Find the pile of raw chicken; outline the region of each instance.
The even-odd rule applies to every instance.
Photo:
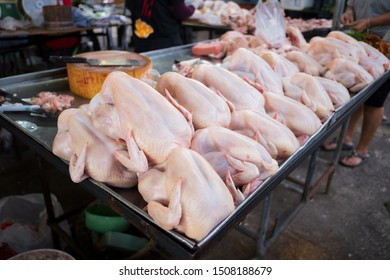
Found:
[[[245,34],[250,34],[254,32],[255,26],[255,8],[249,9],[241,8],[237,3],[232,1],[212,0],[205,0],[189,19],[198,21],[205,24],[221,26],[229,26],[233,30],[238,31]]]
[[[166,72],[159,76],[154,86],[119,71],[109,73],[100,92],[86,106],[64,110],[58,118],[58,131],[53,144],[53,153],[69,162],[69,169],[72,181],[77,182],[89,177],[115,187],[128,188],[136,186],[147,204],[146,211],[159,226],[168,230],[175,230],[194,240],[201,240],[219,223],[231,214],[240,203],[257,188],[261,188],[263,181],[277,173],[281,163],[294,154],[305,141],[317,131],[334,110],[349,101],[351,92],[357,92],[372,82],[389,68],[389,60],[370,46],[356,41],[343,33],[334,31],[324,38],[314,38],[307,43],[298,29],[291,29],[287,45],[275,50],[264,48],[262,44],[252,45],[257,39],[231,31],[222,36],[224,59],[221,66],[204,63],[200,60],[183,62],[178,65],[179,71]]]
[[[256,7],[248,9],[246,8],[241,8],[235,1],[209,0],[205,0],[193,14],[190,19],[198,21],[205,24],[214,25],[227,26],[231,28],[232,30],[240,32],[244,34],[255,34],[256,26],[255,20],[256,16]],[[332,20],[328,19],[308,19],[285,17],[285,25],[295,27],[303,31],[319,28],[331,28],[332,24]]]

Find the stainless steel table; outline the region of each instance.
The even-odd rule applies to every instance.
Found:
[[[348,103],[336,110],[314,135],[289,158],[281,164],[278,173],[269,178],[237,208],[234,212],[211,231],[205,238],[198,242],[191,240],[175,231],[167,231],[156,225],[149,215],[142,210],[146,204],[136,189],[119,189],[88,179],[81,182],[80,186],[110,206],[146,235],[161,248],[174,258],[181,259],[195,259],[204,257],[227,233],[236,228],[251,210],[262,201],[270,201],[272,197],[272,191],[301,163],[308,158],[312,158],[304,184],[302,204],[316,192],[316,183],[312,183],[312,174],[315,168],[318,147],[338,128],[347,123],[350,115],[390,76],[388,72],[353,97]],[[27,113],[0,113],[0,125],[8,130],[32,149],[43,159],[60,170],[65,174],[69,175],[68,164],[52,153],[52,143],[57,131],[57,117],[34,117]],[[31,97],[44,90],[70,94],[65,67],[60,69],[39,72],[0,79],[0,88],[5,91],[14,94],[19,98]],[[183,46],[145,53],[152,59],[154,68],[162,73],[172,69],[172,64],[177,60],[187,59],[191,57],[191,45]],[[267,240],[264,235],[267,225],[267,207],[263,215],[261,232],[252,234],[259,243],[259,256],[261,256],[271,240]],[[75,107],[90,101],[77,97],[74,103]],[[36,129],[24,126],[21,121],[28,121],[37,125]],[[55,231],[61,232],[59,228],[55,226],[56,217],[52,217],[50,223]],[[335,168],[331,165],[326,177],[331,178]]]

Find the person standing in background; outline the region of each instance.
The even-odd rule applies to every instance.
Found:
[[[390,81],[388,78],[381,87],[369,97],[365,103],[352,114],[344,140],[343,147],[352,147],[350,154],[340,159],[339,163],[344,166],[352,168],[364,164],[369,158],[369,145],[372,140],[384,117],[384,104],[390,89]],[[390,28],[390,0],[348,0],[346,11],[342,15],[340,20],[342,24],[356,31],[361,32],[373,33],[378,35],[382,38],[388,39],[388,36],[384,37]],[[354,148],[353,141],[353,135],[362,116],[363,118],[361,132],[357,145]],[[336,143],[331,143],[324,145],[325,150],[330,150],[335,149]],[[390,43],[390,40],[386,42]]]
[[[126,3],[126,7],[130,9],[132,15],[133,27],[133,40],[135,52],[143,52],[175,46],[183,44],[180,33],[181,29],[181,21],[188,19],[195,11],[194,5],[186,5],[184,0],[128,0]]]
[[[390,16],[390,1],[382,0],[383,1],[373,0],[347,0],[347,7],[345,11],[342,15],[340,20],[343,25],[347,26],[356,31],[360,32],[367,31],[367,33],[373,33],[379,35],[382,39],[386,33],[389,29],[390,25],[389,14]]]

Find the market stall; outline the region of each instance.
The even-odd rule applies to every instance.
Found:
[[[44,27],[37,27],[25,29],[11,30],[2,30],[0,33],[0,41],[11,42],[20,40],[24,40],[28,41],[29,45],[38,45],[54,39],[74,37],[90,37],[94,41],[94,50],[107,49],[125,49],[126,36],[126,32],[122,33],[122,38],[117,39],[123,44],[121,45],[114,40],[113,33],[118,33],[119,28],[128,28],[130,24],[128,23],[107,23],[106,25],[79,27],[74,26],[59,30],[43,28]],[[101,47],[97,39],[102,36],[106,41],[107,47]]]
[[[108,205],[124,217],[152,240],[157,246],[165,251],[174,258],[187,259],[196,259],[201,258],[215,246],[218,246],[218,241],[242,222],[250,211],[261,202],[265,201],[261,230],[259,233],[248,233],[258,240],[260,257],[268,246],[294,217],[299,210],[316,191],[320,182],[313,182],[313,174],[315,170],[318,148],[337,128],[346,124],[350,115],[360,105],[388,78],[390,73],[386,73],[355,95],[350,101],[333,112],[316,133],[309,138],[295,153],[281,164],[277,173],[267,179],[235,209],[233,213],[220,223],[201,240],[197,242],[173,230],[165,230],[158,226],[144,210],[145,203],[136,188],[126,189],[115,188],[88,178],[80,182],[80,186]],[[55,166],[65,174],[69,174],[69,164],[53,154],[52,149],[53,140],[57,132],[57,116],[31,114],[27,112],[2,112],[0,116],[0,124],[12,133],[32,149],[49,164]],[[302,202],[286,221],[285,225],[280,227],[273,237],[265,239],[265,233],[269,220],[269,209],[273,190],[294,171],[297,166],[309,157],[311,159],[303,187],[303,195]],[[69,90],[66,68],[4,78],[0,80],[1,95],[21,100],[35,96],[40,91],[54,91],[74,96]],[[153,67],[161,73],[170,71],[175,62],[192,58],[191,49],[193,45],[183,46],[145,53],[153,62]],[[65,217],[59,217],[49,216],[49,223],[55,231],[66,240],[71,241],[56,224]],[[320,180],[327,180],[330,186],[331,177],[335,170],[335,161],[338,155],[336,157]],[[75,100],[72,106],[77,107],[89,101],[74,95]],[[50,186],[46,185],[44,191],[50,195]],[[46,202],[50,207],[50,198]]]

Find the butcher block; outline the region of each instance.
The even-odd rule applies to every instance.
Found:
[[[152,61],[147,57],[133,52],[112,50],[108,50],[106,51],[98,51],[81,53],[76,55],[77,56],[84,57],[90,59],[100,59],[113,60],[121,58],[136,60],[140,62],[138,66],[120,66],[108,67],[92,66],[86,63],[68,63],[66,65],[70,91],[71,90],[75,94],[85,98],[91,99],[99,92],[104,81],[108,74],[113,71],[123,71],[136,78],[140,78],[144,72],[151,68],[152,68]]]

